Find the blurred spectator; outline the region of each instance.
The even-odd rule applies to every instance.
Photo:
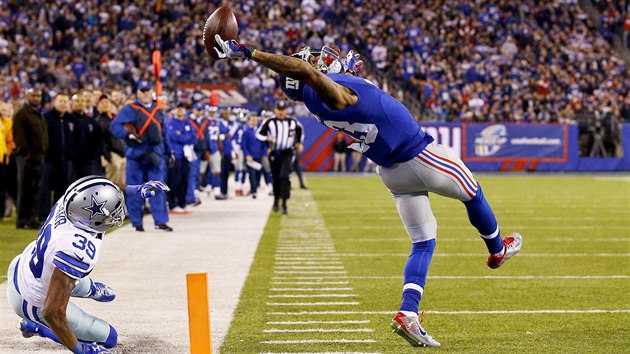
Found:
[[[124,140],[112,136],[110,128],[111,122],[115,116],[114,111],[115,108],[110,99],[107,95],[102,94],[97,103],[95,120],[99,126],[104,135],[105,147],[103,157],[101,161],[105,171],[105,176],[114,183],[121,184],[125,184],[125,169],[126,165]]]
[[[71,104],[69,98],[65,93],[60,93],[55,97],[53,108],[44,115],[47,122],[47,128],[49,148],[46,154],[40,192],[39,193],[39,216],[40,220],[45,220],[51,209],[53,204],[63,195],[68,187],[75,179],[77,166],[75,165],[77,153],[84,148],[80,145],[78,128],[73,116],[69,109]]]
[[[164,182],[166,175],[166,164],[174,161],[165,128],[165,115],[158,105],[152,101],[153,87],[148,81],[141,81],[137,87],[137,98],[131,103],[123,107],[111,123],[111,131],[114,136],[125,141],[126,171],[126,184],[140,184],[150,180],[158,180]],[[168,217],[165,195],[161,192],[150,200],[151,210],[156,229],[166,231],[174,231],[171,227],[167,225]],[[142,216],[143,210],[142,201],[137,198],[129,198],[127,202],[129,217],[133,227],[140,232],[144,231]]]
[[[18,188],[17,203],[17,217],[16,228],[39,229],[40,224],[37,218],[37,205],[36,200],[42,175],[44,161],[48,146],[47,124],[41,113],[42,91],[38,88],[29,88],[26,93],[27,101],[16,113],[13,119],[13,131],[15,146]]]
[[[174,214],[182,214],[192,212],[187,208],[186,198],[190,168],[190,164],[189,159],[194,152],[193,147],[196,142],[196,133],[191,124],[186,118],[186,110],[183,104],[180,103],[176,108],[174,117],[168,122],[167,131],[167,135],[170,140],[175,160],[173,164],[168,166],[167,184],[172,187],[168,195],[168,201],[170,212]]]
[[[5,208],[7,195],[12,194],[13,185],[12,181],[16,177],[11,173],[10,166],[10,159],[13,149],[14,141],[13,143],[12,125],[13,107],[8,103],[0,102],[0,222],[7,215],[7,211]],[[9,213],[10,215],[10,208],[8,208]]]
[[[337,171],[346,172],[346,162],[347,144],[345,139],[345,135],[339,131],[336,136],[333,146],[334,156],[333,171]]]
[[[100,127],[95,120],[87,115],[85,111],[92,113],[91,107],[91,96],[90,92],[83,92],[72,96],[72,108],[74,121],[77,127],[78,135],[79,148],[76,158],[76,178],[79,178],[90,175],[104,175],[101,159],[103,155],[109,155],[105,150],[105,137]]]

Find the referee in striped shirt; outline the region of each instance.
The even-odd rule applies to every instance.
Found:
[[[287,105],[285,101],[278,101],[274,110],[275,118],[265,119],[256,132],[256,136],[259,140],[267,142],[270,153],[269,157],[270,161],[273,182],[274,200],[273,209],[276,213],[279,209],[279,202],[282,201],[282,214],[287,215],[287,207],[286,202],[290,197],[290,192],[291,188],[289,179],[293,160],[296,152],[300,154],[303,148],[302,142],[303,140],[303,130],[301,124],[295,119],[287,116]]]

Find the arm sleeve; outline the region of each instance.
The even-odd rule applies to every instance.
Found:
[[[163,130],[163,137],[164,151],[166,156],[169,157],[173,152],[170,139],[167,134],[166,130],[164,128]]]
[[[90,268],[90,264],[78,259],[76,255],[72,252],[65,251],[58,251],[55,255],[53,259],[53,264],[58,268],[65,274],[74,279],[78,279],[83,277],[91,272]]]
[[[128,136],[129,132],[123,127],[123,124],[130,123],[135,123],[135,115],[132,108],[128,106],[124,106],[111,123],[110,127],[112,135],[120,139],[124,139]]]
[[[304,140],[304,136],[303,132],[304,130],[302,124],[296,119],[295,118],[296,126],[296,136],[295,140],[296,144],[298,143],[302,144]]]
[[[13,135],[14,139],[15,147],[19,149],[24,149],[24,152],[28,153],[28,139],[26,138],[27,134],[25,127],[25,122],[24,115],[22,109],[14,115],[13,122]],[[24,154],[21,151],[20,154]]]
[[[244,134],[241,145],[243,152],[243,156],[247,156],[251,155],[250,142],[250,141],[253,137],[253,130],[247,130]]]
[[[187,139],[186,144],[195,144],[197,143],[197,139],[196,137],[197,131],[189,121],[186,122],[186,123],[190,128],[187,133],[186,137]]]
[[[263,141],[267,141],[267,136],[269,129],[269,125],[270,119],[268,118],[266,119],[265,119],[256,132],[256,138],[259,140]]]

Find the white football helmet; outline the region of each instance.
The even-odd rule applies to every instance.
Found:
[[[63,206],[66,217],[73,225],[85,231],[98,233],[107,231],[111,227],[115,225],[120,226],[122,225],[127,211],[124,194],[116,185],[104,177],[98,176],[86,176],[76,181],[68,187],[63,198]]]

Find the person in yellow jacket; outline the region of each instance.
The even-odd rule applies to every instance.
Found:
[[[11,179],[10,166],[9,160],[14,146],[12,128],[13,106],[9,103],[0,102],[0,222],[5,215],[5,196],[7,191],[13,184]]]

